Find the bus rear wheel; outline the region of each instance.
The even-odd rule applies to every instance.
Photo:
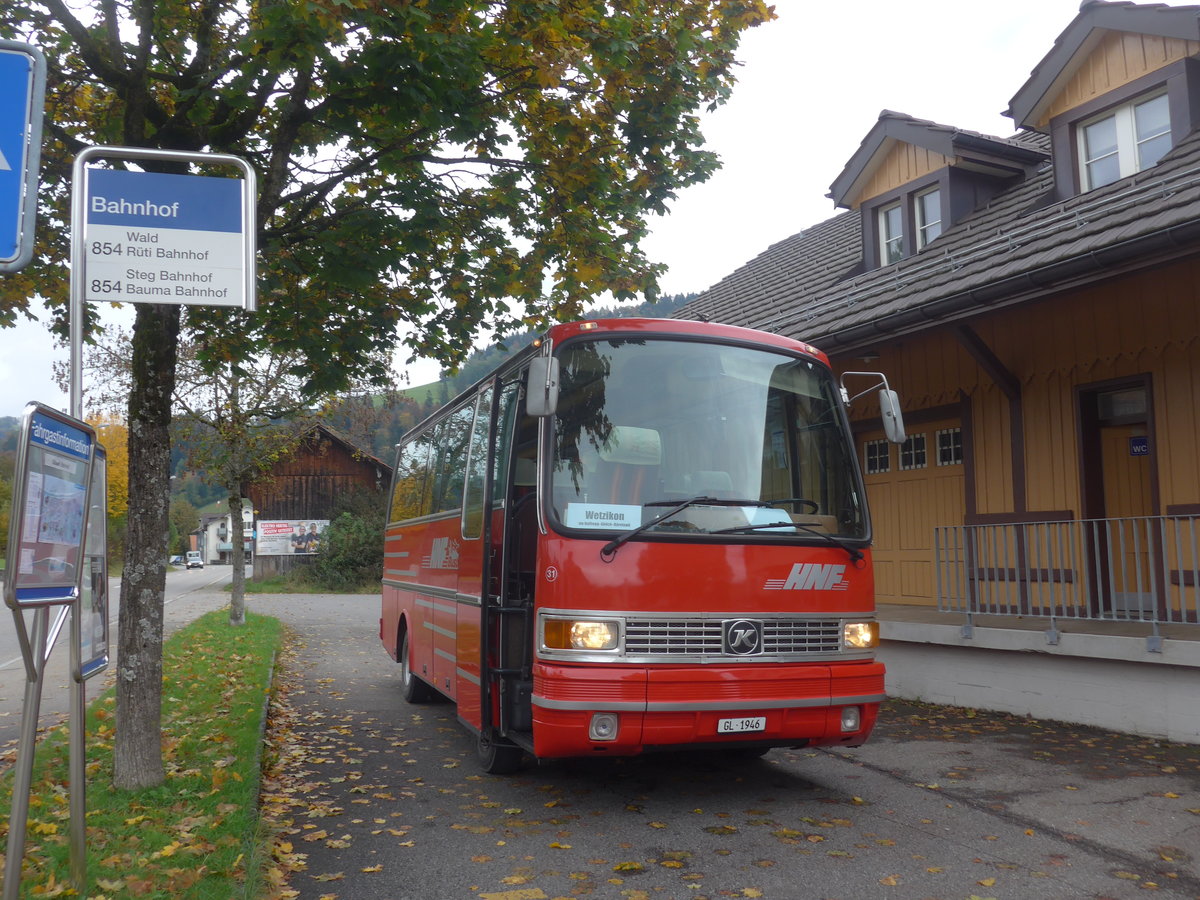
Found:
[[[399,662],[401,670],[401,681],[402,695],[407,703],[418,704],[430,701],[433,696],[433,690],[411,671],[410,644],[407,631],[402,638]]]
[[[484,771],[490,774],[511,774],[517,771],[521,765],[523,753],[522,749],[516,745],[498,743],[492,738],[481,732],[477,744],[477,753],[479,764]]]

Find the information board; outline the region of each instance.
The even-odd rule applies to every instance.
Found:
[[[246,259],[243,229],[243,179],[103,169],[87,170],[84,246],[85,275],[84,300],[228,306],[246,305]]]
[[[95,435],[91,426],[41,404],[30,403],[24,413],[16,468],[7,559],[6,600],[12,608],[63,603],[75,598],[80,581]]]

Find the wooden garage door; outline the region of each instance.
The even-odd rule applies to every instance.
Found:
[[[873,557],[875,564],[877,603],[936,604],[934,549],[934,530],[937,525],[958,524],[963,521],[964,491],[962,436],[958,421],[945,421],[908,427],[908,439],[904,445],[889,444],[881,432],[860,435],[859,444],[874,531]]]

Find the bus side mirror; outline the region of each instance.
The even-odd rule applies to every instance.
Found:
[[[888,388],[884,388],[879,391],[879,400],[883,425],[886,437],[891,443],[905,443],[906,435],[900,403],[897,392]]]
[[[530,361],[526,391],[526,413],[532,417],[545,417],[555,413],[557,406],[559,387],[559,360],[554,357],[538,356]]]
[[[883,427],[888,441],[896,443],[904,443],[906,438],[900,402],[897,392],[889,388],[886,376],[880,372],[865,372],[850,371],[842,373],[840,384],[843,400],[847,406],[876,388],[879,388],[878,396]],[[866,377],[874,380],[874,384],[851,397],[846,382],[848,377]]]

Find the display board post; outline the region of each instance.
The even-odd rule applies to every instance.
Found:
[[[3,900],[16,900],[19,896],[39,714],[46,660],[69,611],[78,606],[85,570],[93,568],[86,557],[89,511],[93,496],[97,446],[92,426],[41,404],[30,403],[23,416],[15,470],[4,591],[5,601],[12,611],[26,667],[27,679],[14,779],[3,890]],[[78,724],[71,724],[71,738],[82,731],[82,714]],[[53,628],[50,624],[50,607],[59,607]],[[26,615],[32,609],[33,627],[27,628]]]

